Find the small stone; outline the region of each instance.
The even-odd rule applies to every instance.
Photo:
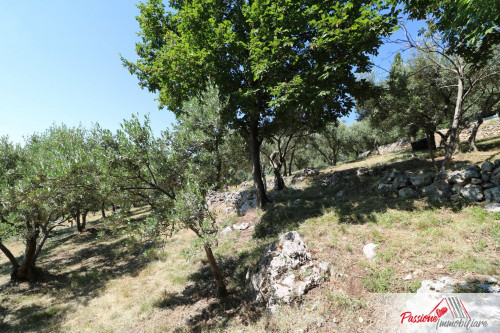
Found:
[[[491,276],[487,278],[487,282],[491,284],[497,284],[499,282],[498,279],[494,278],[496,277]]]
[[[399,197],[405,198],[406,197],[413,197],[417,196],[417,192],[413,189],[409,187],[405,187],[405,188],[400,189],[398,193]]]
[[[474,201],[480,201],[484,199],[484,193],[483,195],[481,186],[469,184],[463,187],[460,193],[463,197],[469,200]]]
[[[319,328],[323,326],[325,322],[325,319],[323,317],[319,317],[321,318],[318,318],[316,322],[316,326]]]
[[[402,279],[404,280],[411,280],[412,278],[412,274],[409,274]]]
[[[368,259],[373,260],[375,259],[376,255],[374,249],[378,247],[378,244],[368,243],[370,244],[366,244],[363,248],[363,252]]]
[[[481,166],[481,170],[484,172],[490,172],[494,170],[495,168],[495,164],[489,161],[485,161]]]
[[[496,185],[490,182],[486,182],[486,183],[481,184],[482,188],[485,189],[489,189],[495,187]]]
[[[490,174],[488,173],[483,172],[481,175],[481,180],[482,178],[483,182],[485,182],[489,181],[490,177]]]
[[[225,227],[220,233],[221,235],[225,235],[232,231],[232,228],[229,226]]]
[[[456,193],[456,194],[460,193],[463,187],[457,184],[455,184],[452,186],[452,190],[451,188],[452,193]]]
[[[359,322],[362,323],[363,323],[364,319],[361,317],[359,317]]]
[[[480,178],[471,178],[471,184],[476,185],[480,184],[484,181]]]
[[[481,177],[481,175],[479,171],[475,169],[469,169],[465,171],[464,176],[464,180],[468,180],[472,178],[477,178]]]
[[[249,223],[245,222],[238,224],[234,224],[233,227],[234,230],[244,230],[248,228],[250,226]]]
[[[441,292],[453,292],[455,286],[459,281],[456,280],[450,277],[443,277],[438,280],[434,282],[430,280],[426,280],[422,281],[421,287],[417,290],[417,293]]]
[[[457,171],[452,173],[448,181],[449,183],[453,184],[464,185],[466,182],[464,178],[464,172]]]
[[[432,183],[434,178],[434,175],[431,173],[427,173],[423,174],[417,175],[410,177],[411,184],[416,187],[426,186]]]
[[[466,171],[475,171],[480,172],[480,170],[481,170],[479,166],[475,164],[470,164],[472,165],[468,165],[466,169]]]
[[[436,180],[448,180],[450,177],[451,176],[449,172],[447,171],[440,171],[436,176]]]
[[[441,269],[445,268],[444,267],[444,265],[440,264],[439,263],[436,267],[436,268]]]
[[[490,212],[500,212],[500,204],[498,203],[492,203],[485,206],[485,209]]]
[[[489,181],[493,184],[497,186],[499,186],[500,184],[500,177],[497,175],[493,175],[489,177],[491,178],[490,179]]]
[[[495,202],[500,203],[500,187],[493,187],[495,188],[486,189],[484,192],[485,197],[488,202]]]
[[[383,193],[387,193],[392,191],[392,186],[391,184],[381,183],[378,186],[379,191],[381,191]]]
[[[450,199],[449,198],[450,192],[450,188],[449,184],[445,181],[437,181],[427,186],[422,189],[422,194],[429,197],[432,200],[436,200],[441,201]]]
[[[403,174],[396,177],[393,181],[393,186],[396,190],[404,187],[410,185],[410,179],[408,175],[407,174]]]

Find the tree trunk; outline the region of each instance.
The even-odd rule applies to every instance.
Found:
[[[115,205],[113,203],[111,204],[112,208],[112,211],[115,212],[116,212],[117,209]]]
[[[15,273],[13,272],[12,276],[15,276],[15,279],[18,280],[31,281],[35,279],[36,275],[35,258],[36,258],[37,240],[39,232],[37,225],[34,229],[29,222],[26,222],[28,235],[26,239],[26,244],[25,253],[24,257],[20,266]]]
[[[263,162],[262,167],[262,178],[264,187],[264,191],[267,192],[267,188],[266,171],[266,166]]]
[[[437,173],[439,170],[439,169],[435,161],[433,150],[435,147],[435,139],[433,140],[431,139],[434,138],[434,132],[429,130],[426,130],[426,136],[429,154],[436,171]]]
[[[484,117],[480,116],[477,122],[473,127],[471,134],[468,140],[469,144],[469,151],[478,151],[478,149],[475,143],[476,139],[476,136],[479,128],[483,122],[483,118]]]
[[[461,76],[458,80],[457,98],[456,103],[453,120],[451,126],[449,130],[449,142],[446,148],[446,154],[441,166],[441,170],[445,170],[449,168],[450,163],[457,144],[457,139],[459,142],[458,132],[462,109],[463,96],[464,90],[464,82]]]
[[[101,212],[102,218],[106,218],[105,210],[105,206],[104,201],[101,206]]]
[[[257,193],[257,207],[264,207],[268,201],[262,178],[261,166],[260,161],[260,143],[258,139],[258,126],[257,122],[252,120],[250,125],[249,132],[249,141],[250,149],[252,164],[252,172],[254,183],[255,188]]]
[[[210,247],[206,245],[204,247],[207,257],[213,276],[216,283],[219,297],[223,297],[227,296],[227,290],[221,273],[218,267],[214,256],[211,247]]]
[[[82,215],[82,223],[81,228],[82,226],[82,232],[86,227],[86,220],[88,212],[89,211],[84,211]]]
[[[286,158],[283,158],[283,175],[286,176],[287,174],[287,167]]]
[[[441,133],[440,131],[436,131],[436,132],[441,138],[439,145],[440,149],[441,148],[445,147],[447,139],[448,139],[449,133],[448,131],[446,134]]]
[[[273,168],[274,178],[274,190],[278,191],[282,191],[285,187],[285,184],[281,174],[279,168]]]
[[[39,255],[40,254],[44,244],[48,237],[50,233],[51,229],[42,228],[43,232],[43,236],[39,243],[38,242],[37,248],[33,257],[32,262],[33,267]]]
[[[11,278],[13,280],[15,279],[15,275],[17,272],[20,266],[17,260],[7,247],[4,246],[0,239],[0,249],[7,257],[11,263],[12,267],[12,271]]]
[[[293,149],[291,155],[289,165],[288,172],[288,176],[291,176],[292,174],[292,165],[294,157],[295,151],[295,149]]]
[[[77,232],[79,233],[83,232],[83,228],[81,222],[80,216],[80,212],[79,209],[75,215],[76,224]]]

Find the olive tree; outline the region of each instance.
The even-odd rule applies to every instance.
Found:
[[[217,88],[212,86],[184,104],[182,113],[172,131],[165,131],[158,137],[153,136],[148,117],[142,123],[136,115],[122,123],[122,128],[114,134],[109,131],[101,131],[103,149],[106,151],[110,174],[119,190],[127,193],[132,197],[139,197],[150,205],[153,211],[150,220],[154,222],[154,228],[150,228],[155,233],[174,232],[181,228],[188,228],[198,236],[198,244],[204,248],[216,283],[219,295],[224,296],[227,291],[212,250],[215,245],[218,230],[216,218],[208,208],[205,198],[207,191],[219,188],[229,181],[235,169],[234,165],[239,159],[233,159],[234,135],[221,120],[221,111],[225,104],[220,100]]]

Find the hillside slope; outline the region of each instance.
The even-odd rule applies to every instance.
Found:
[[[202,254],[197,251],[186,260],[195,236],[190,231],[181,231],[165,241],[165,246],[159,251],[147,246],[135,248],[128,242],[124,232],[112,232],[112,225],[94,216],[87,231],[77,236],[70,228],[59,230],[44,249],[39,265],[48,272],[41,282],[9,284],[9,264],[4,256],[0,258],[0,332],[167,332],[204,331],[253,332],[321,332],[344,331],[362,332],[373,330],[377,324],[371,314],[376,306],[370,299],[373,292],[414,292],[423,280],[435,280],[443,275],[461,279],[480,279],[500,275],[500,213],[489,213],[483,207],[485,203],[471,203],[464,200],[433,202],[425,198],[404,198],[380,195],[375,186],[381,177],[374,169],[414,171],[433,168],[425,155],[404,151],[397,153],[373,157],[323,170],[317,176],[301,177],[282,192],[271,194],[272,202],[266,210],[249,210],[243,217],[232,214],[220,217],[225,225],[249,223],[249,229],[231,231],[221,237],[216,253],[228,284],[230,296],[222,301],[217,299],[210,272]],[[313,257],[329,263],[332,268],[330,280],[306,294],[300,303],[282,308],[271,316],[266,315],[264,309],[252,303],[246,278],[247,270],[255,264],[266,246],[287,230],[296,230],[303,236]],[[500,158],[500,136],[478,142],[481,152],[460,154],[455,157],[455,163],[479,163]],[[368,243],[377,244],[375,261],[368,260],[361,249]],[[133,211],[130,222],[147,216],[147,208]],[[10,244],[19,256],[22,252],[23,244],[13,239]],[[335,182],[324,183],[325,176],[341,171]],[[360,168],[364,176],[358,178]]]

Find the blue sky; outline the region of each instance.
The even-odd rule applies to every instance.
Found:
[[[154,95],[140,88],[135,77],[122,67],[119,54],[133,59],[138,27],[135,17],[139,12],[135,6],[136,0],[65,0],[33,1],[0,1],[0,64],[1,68],[0,85],[0,135],[8,135],[13,141],[21,141],[23,135],[47,129],[53,122],[76,126],[80,123],[87,127],[96,121],[106,128],[116,129],[123,118],[129,118],[132,113],[151,114],[152,124],[157,132],[175,120],[169,111],[158,110]]]
[[[29,0],[25,1],[0,1],[0,136],[7,135],[14,141],[21,142],[23,135],[44,131],[53,123],[64,123],[70,126],[81,124],[88,127],[94,122],[99,122],[103,128],[117,129],[121,121],[134,113],[145,114],[150,113],[152,127],[157,134],[176,120],[168,110],[158,110],[154,95],[138,87],[137,79],[121,66],[120,53],[128,59],[135,59],[135,43],[137,39],[138,24],[135,19],[138,11],[135,5],[138,0],[58,0],[42,1]],[[374,60],[383,67],[389,68],[395,46],[382,47],[380,56]],[[355,118],[349,116],[349,123]]]

